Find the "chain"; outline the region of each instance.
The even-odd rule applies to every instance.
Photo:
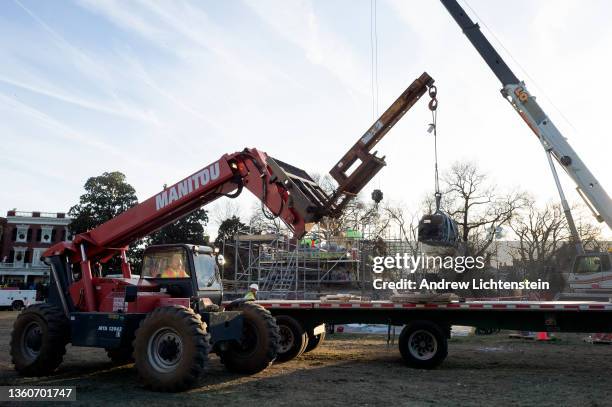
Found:
[[[438,105],[437,94],[437,87],[433,85],[429,87],[428,92],[431,99],[428,105],[430,110],[432,114],[432,122],[429,131],[433,132],[434,140],[434,152],[435,174],[435,191],[436,211],[440,211],[441,195],[439,185],[438,161],[437,146],[437,109]]]

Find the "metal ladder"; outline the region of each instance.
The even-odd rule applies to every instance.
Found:
[[[281,258],[268,267],[266,269],[266,277],[262,284],[261,292],[267,292],[269,298],[285,298],[289,292],[295,291],[296,274],[297,270],[297,252],[290,252],[286,258]]]

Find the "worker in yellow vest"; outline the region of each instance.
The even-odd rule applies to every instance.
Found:
[[[246,299],[248,301],[254,301],[258,298],[256,298],[257,292],[259,289],[258,285],[254,283],[250,285],[249,288],[248,292],[245,294],[244,299]]]
[[[171,263],[166,267],[161,276],[163,278],[184,278],[189,277],[185,270],[183,263],[181,254],[174,254],[171,259]]]

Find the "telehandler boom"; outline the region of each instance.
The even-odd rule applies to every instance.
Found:
[[[386,163],[369,151],[433,84],[433,79],[423,72],[368,130],[334,168],[332,175],[338,182],[337,188],[329,197],[305,171],[276,159],[256,149],[249,149],[226,155],[150,198],[93,229],[75,236],[74,241],[55,244],[43,254],[51,269],[49,298],[47,303],[27,307],[16,320],[11,337],[11,354],[16,370],[23,375],[41,376],[51,373],[61,364],[66,344],[105,348],[112,361],[123,362],[133,360],[144,384],[158,391],[179,391],[196,385],[202,376],[209,352],[216,352],[229,371],[250,374],[264,370],[277,357],[279,337],[278,326],[269,311],[252,302],[238,301],[222,307],[222,284],[212,248],[183,244],[151,246],[145,250],[140,276],[133,276],[126,254],[129,244],[221,197],[237,197],[245,187],[256,196],[270,213],[265,215],[280,218],[299,239],[310,225],[325,216],[339,216],[343,208]],[[121,259],[121,277],[103,276],[98,266],[116,256]]]

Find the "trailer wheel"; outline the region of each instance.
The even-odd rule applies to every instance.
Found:
[[[16,311],[20,311],[24,309],[25,307],[25,305],[23,301],[19,300],[16,300],[12,302],[11,306],[12,310]]]
[[[181,306],[168,306],[155,309],[142,321],[136,332],[133,344],[135,364],[140,377],[145,385],[155,391],[174,392],[184,390],[197,384],[203,375],[208,358],[208,354],[210,347],[210,338],[206,331],[206,325],[192,309]]]
[[[37,304],[29,307],[20,313],[13,326],[10,345],[10,352],[15,369],[23,376],[44,376],[53,372],[62,362],[66,344],[69,340],[69,323],[63,312],[58,308],[49,304]]]
[[[425,369],[431,369],[436,367],[443,362],[448,353],[448,348],[447,341],[442,329],[437,324],[427,321],[416,321],[404,327],[399,338],[399,349],[403,359],[408,366]]]
[[[109,358],[114,364],[121,365],[135,362],[134,361],[133,352],[134,351],[131,345],[128,347],[124,347],[112,349],[106,349],[106,353]]]
[[[304,353],[307,353],[312,351],[316,349],[325,339],[326,333],[325,331],[321,333],[321,334],[309,336],[308,340],[308,344],[305,350],[304,349]]]
[[[238,309],[242,311],[243,321],[243,332],[239,342],[237,341],[230,344],[228,349],[220,353],[221,361],[229,371],[236,373],[247,374],[253,374],[261,371],[268,367],[276,358],[278,353],[279,337],[279,333],[277,323],[268,310],[257,304],[250,302],[245,302],[239,305]]]
[[[299,356],[304,353],[309,343],[309,338],[307,333],[298,321],[289,316],[282,315],[276,317],[276,322],[278,326],[280,336],[278,356],[277,355],[276,362],[284,362],[289,361]]]

